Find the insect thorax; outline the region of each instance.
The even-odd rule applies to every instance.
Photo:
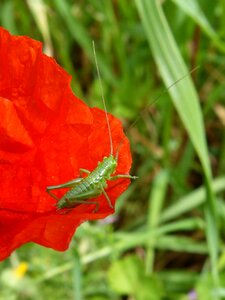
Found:
[[[117,162],[114,156],[113,155],[109,155],[111,156],[105,157],[103,158],[102,162],[99,162],[97,168],[95,169],[103,178],[108,179],[109,179],[111,175],[115,172],[117,166]]]

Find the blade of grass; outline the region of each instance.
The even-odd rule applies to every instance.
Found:
[[[28,6],[31,12],[40,31],[43,37],[44,41],[44,51],[47,55],[52,56],[53,56],[53,51],[51,39],[48,22],[47,15],[47,7],[43,1],[41,0],[32,1],[30,0],[26,0]]]
[[[73,276],[73,287],[74,295],[73,299],[76,300],[82,300],[82,274],[80,258],[78,253],[75,253],[74,256],[74,267],[72,268]]]
[[[80,265],[86,265],[92,263],[98,260],[112,255],[115,257],[116,253],[120,255],[129,250],[142,245],[147,247],[150,237],[159,237],[159,241],[161,238],[160,247],[162,249],[171,249],[185,252],[187,243],[189,243],[188,247],[187,252],[196,253],[200,253],[207,254],[207,248],[205,243],[201,242],[196,242],[189,238],[180,237],[181,245],[179,245],[179,237],[174,237],[167,234],[179,231],[190,231],[198,229],[202,229],[204,225],[201,219],[197,218],[189,218],[173,223],[167,224],[156,229],[151,230],[147,230],[135,233],[131,232],[131,233],[126,232],[120,233],[114,235],[114,240],[111,245],[102,248],[96,251],[93,251],[81,257]],[[51,269],[47,272],[36,279],[36,283],[39,283],[69,271],[75,267],[74,262],[71,261]],[[168,245],[164,242],[169,240],[168,239],[174,242],[175,240],[175,245]]]
[[[13,14],[14,10],[13,3],[9,1],[1,3],[1,8],[0,6],[1,13],[0,18],[1,16],[1,22],[3,26],[3,27],[7,28],[11,32],[15,34],[18,34],[18,31],[15,22]]]
[[[205,177],[207,196],[205,214],[207,225],[206,233],[211,261],[211,269],[215,285],[217,285],[218,279],[217,261],[218,255],[218,239],[217,222],[216,205],[212,189],[212,178],[209,157],[207,149],[206,140],[204,132],[203,119],[196,91],[190,78],[187,77],[173,88],[169,90],[173,102],[188,133],[201,162]],[[141,1],[136,0],[136,3],[147,38],[154,57],[163,79],[166,85],[168,86],[188,72],[182,57],[164,15],[159,1],[154,0],[150,1],[146,0]]]
[[[180,199],[175,203],[166,209],[165,209],[161,215],[160,221],[162,222],[166,222],[178,217],[182,215],[183,214],[187,213],[193,209],[198,207],[203,204],[206,200],[206,193],[204,185],[185,196]],[[216,179],[213,181],[213,189],[214,193],[218,193],[225,190],[225,177],[221,177]]]
[[[92,47],[92,39],[89,32],[87,30],[72,14],[71,12],[69,3],[66,2],[68,1],[54,0],[54,4],[58,14],[61,16],[67,28],[71,35],[85,52],[88,57],[94,62]],[[104,80],[107,80],[113,84],[116,85],[116,79],[113,75],[107,64],[105,63],[104,58],[101,54],[102,53],[98,53],[98,59],[99,69],[100,69],[103,76]]]
[[[155,178],[152,187],[149,199],[149,203],[147,226],[150,230],[156,228],[157,228],[158,225],[160,220],[160,216],[163,205],[165,199],[165,195],[167,190],[169,175],[167,172],[163,171],[158,174]],[[149,237],[149,242],[147,247],[146,262],[146,270],[148,274],[152,273],[153,271],[154,259],[154,251],[156,239],[154,237],[150,238]]]
[[[186,237],[176,236],[172,235],[174,236],[164,236],[157,240],[157,249],[165,250],[167,251],[169,250],[179,252],[184,252],[203,254],[208,254],[208,252],[207,245],[201,242],[196,242],[191,239]]]
[[[194,0],[182,1],[184,0],[171,0],[178,6],[188,15],[196,22],[214,43],[221,51],[225,52],[225,48],[224,44],[220,39],[217,33],[212,27],[208,21],[201,8],[199,5],[198,1]]]

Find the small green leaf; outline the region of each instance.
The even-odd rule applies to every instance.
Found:
[[[162,288],[160,280],[155,276],[147,276],[144,271],[145,270],[144,266],[142,262],[136,255],[131,255],[124,258],[113,263],[109,271],[108,276],[109,283],[112,289],[116,292],[121,295],[128,295],[132,296],[137,300],[157,300],[162,299]]]

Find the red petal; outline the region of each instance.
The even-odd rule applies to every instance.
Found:
[[[33,145],[32,139],[30,138],[29,134],[26,129],[21,122],[20,119],[12,102],[4,98],[0,98],[0,121],[1,119],[0,128],[0,134],[1,138],[0,141],[0,145],[1,149],[10,152],[14,152],[15,150],[18,152],[22,152],[32,147]]]
[[[104,111],[97,109],[91,109],[75,96],[73,95],[69,85],[71,78],[55,61],[42,53],[42,44],[27,37],[17,36],[12,36],[4,29],[0,27],[0,180],[1,193],[0,198],[0,260],[6,258],[15,249],[25,243],[32,241],[47,247],[62,251],[68,248],[71,239],[77,227],[84,221],[103,218],[113,212],[109,206],[104,196],[98,197],[99,209],[97,213],[93,212],[95,205],[80,205],[66,214],[57,212],[55,206],[55,200],[46,193],[46,187],[50,185],[62,184],[79,176],[79,168],[85,168],[92,171],[102,159],[110,154],[110,147],[108,131]],[[131,158],[128,141],[124,136],[121,124],[117,119],[109,115],[115,156],[119,143],[123,141],[119,154],[117,173],[128,174],[131,164]],[[107,192],[113,204],[129,184],[129,180],[120,180],[110,182]],[[59,197],[63,195],[65,190],[58,190]]]

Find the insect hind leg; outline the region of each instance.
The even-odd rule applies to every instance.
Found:
[[[77,178],[75,179],[70,181],[63,184],[53,186],[49,186],[46,188],[46,192],[52,197],[58,201],[60,201],[60,200],[56,195],[51,192],[51,190],[53,190],[63,188],[72,188],[80,182],[83,178]]]
[[[59,185],[52,186],[48,186],[46,189],[47,193],[50,190],[58,189],[63,188],[72,188],[80,182],[83,178],[78,177],[78,178],[75,179]]]
[[[75,206],[76,208],[76,204],[89,204],[89,205],[91,204],[95,204],[95,209],[93,211],[94,213],[98,212],[99,207],[99,203],[96,201],[92,201],[82,200],[74,199],[74,203],[75,205],[72,207],[66,207],[65,210],[59,207],[58,206],[57,211],[59,211],[63,213],[67,213],[74,209]]]

